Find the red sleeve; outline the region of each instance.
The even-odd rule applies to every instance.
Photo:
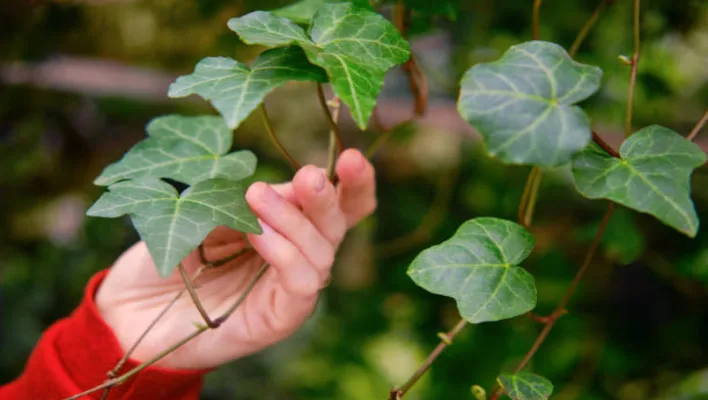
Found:
[[[5,400],[61,400],[101,384],[106,378],[106,373],[114,367],[123,355],[122,350],[111,329],[103,320],[94,301],[94,294],[108,271],[104,270],[91,277],[83,301],[69,317],[61,320],[50,326],[40,339],[29,359],[21,376],[16,380],[0,387],[0,399]],[[108,399],[113,400],[191,400],[198,399],[206,370],[175,370],[150,366],[125,383],[113,388]],[[123,373],[138,365],[137,361],[129,360],[120,372]],[[84,399],[101,399],[102,391],[81,398]]]

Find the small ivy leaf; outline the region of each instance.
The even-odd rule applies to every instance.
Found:
[[[176,98],[196,94],[211,102],[224,118],[229,128],[235,128],[263,101],[266,95],[276,88],[292,80],[326,82],[326,76],[323,70],[309,63],[301,48],[289,47],[269,50],[262,53],[250,68],[235,60],[223,57],[208,57],[198,63],[193,74],[180,77],[169,86],[168,97]]]
[[[146,179],[123,181],[110,186],[107,192],[102,195],[86,213],[90,216],[113,218],[129,214],[137,231],[146,244],[161,276],[166,278],[184,258],[199,245],[214,228],[223,225],[242,232],[261,233],[261,228],[246,202],[245,195],[246,186],[242,183],[221,179],[212,179],[200,182],[186,189],[180,196],[170,184],[158,179],[148,178]]]
[[[588,147],[574,158],[572,166],[574,180],[577,190],[584,196],[591,199],[603,198],[611,200],[638,211],[651,214],[659,220],[691,237],[695,237],[699,224],[698,217],[690,197],[690,177],[693,170],[706,162],[706,155],[699,147],[668,128],[656,125],[643,128],[630,136],[620,147],[621,159],[613,158],[594,144]]]
[[[534,245],[534,237],[520,225],[506,220],[485,217],[473,219],[464,223],[451,238],[440,244],[426,249],[415,258],[408,270],[408,274],[417,285],[431,292],[455,298],[462,317],[472,323],[501,320],[524,314],[535,307],[537,294],[533,277],[519,265],[530,253]]]
[[[370,117],[383,84],[385,73],[392,67],[408,60],[410,55],[408,43],[391,23],[378,13],[346,3],[327,3],[320,7],[312,18],[308,40],[303,39],[304,30],[286,19],[277,17],[268,12],[255,12],[229,21],[229,27],[237,33],[245,43],[269,46],[281,46],[296,43],[304,49],[310,62],[325,69],[335,93],[350,109],[354,120],[360,129],[366,129]]]
[[[231,147],[233,134],[224,123],[223,119],[217,116],[195,116],[168,115],[155,118],[146,127],[148,138],[140,142],[124,155],[121,160],[108,166],[94,181],[95,185],[106,186],[125,179],[150,178],[167,178],[187,184],[193,184],[208,179],[217,177],[238,181],[253,174],[257,161],[255,155],[247,150],[235,152],[225,155]]]
[[[344,0],[303,0],[281,8],[270,11],[275,15],[279,17],[287,18],[298,24],[309,25],[314,15],[319,8],[328,3],[335,3],[348,2]],[[368,9],[373,11],[374,10],[368,0],[352,0],[354,1],[348,1],[358,7]]]
[[[591,137],[590,123],[582,109],[574,104],[587,98],[598,90],[603,72],[600,68],[574,62],[563,48],[553,42],[531,41],[511,47],[498,61],[478,64],[468,70],[462,80],[457,109],[461,116],[477,129],[484,138],[488,153],[509,164],[531,164],[541,166],[557,166],[568,162],[574,154],[585,148]]]
[[[498,381],[500,385],[504,390],[508,396],[515,400],[547,400],[553,392],[553,385],[549,380],[541,376],[535,374],[524,372],[520,372],[515,374],[503,374],[499,376]]]

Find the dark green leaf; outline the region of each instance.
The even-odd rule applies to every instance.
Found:
[[[514,400],[547,400],[553,392],[553,385],[549,380],[541,376],[535,374],[524,372],[513,374],[502,374],[498,379],[500,384],[510,398]]]
[[[256,157],[251,151],[240,151],[225,155],[231,147],[233,134],[226,126],[222,118],[215,116],[202,116],[192,117],[176,115],[168,115],[153,119],[146,128],[149,137],[136,145],[117,162],[108,166],[94,182],[97,185],[106,186],[125,179],[150,178],[168,178],[188,184],[192,184],[208,179],[217,177],[234,180],[244,179],[253,173],[256,165]]]
[[[385,74],[391,67],[409,60],[409,45],[390,22],[377,13],[345,3],[321,5],[313,17],[308,39],[303,29],[290,21],[267,12],[254,12],[242,17],[230,20],[228,25],[247,43],[269,46],[281,46],[291,44],[296,44],[304,48],[309,60],[325,69],[335,93],[350,109],[354,120],[361,129],[365,130],[383,83]]]
[[[509,164],[532,164],[540,166],[556,166],[568,162],[574,154],[586,147],[591,137],[591,131],[589,121],[583,110],[574,104],[590,96],[598,90],[603,72],[599,68],[578,63],[572,60],[563,48],[554,43],[539,41],[531,41],[511,47],[498,61],[478,64],[469,69],[462,79],[458,107],[459,114],[478,130],[484,139],[488,153]]]
[[[462,317],[472,323],[500,320],[520,315],[534,308],[536,303],[536,290],[533,277],[518,265],[531,253],[534,243],[534,237],[518,224],[501,219],[484,217],[473,219],[463,224],[451,238],[441,244],[428,248],[418,255],[409,268],[408,273],[416,284],[431,292],[455,298]]]
[[[184,191],[180,196],[172,186],[163,181],[152,178],[124,181],[111,185],[108,189],[88,211],[86,215],[113,218],[130,213],[134,226],[146,244],[161,276],[167,277],[181,261],[202,242],[213,229],[222,225],[244,232],[260,233],[261,229],[245,200],[246,186],[242,183],[221,179],[213,179],[200,182]]]
[[[697,214],[690,197],[690,177],[693,170],[706,162],[706,154],[697,146],[671,130],[657,125],[652,125],[635,133],[620,146],[621,159],[613,158],[597,146],[593,144],[573,159],[573,174],[576,188],[584,196],[592,199],[603,198],[611,200],[638,211],[651,214],[666,224],[673,227],[691,237],[696,235],[699,223]]]
[[[193,74],[180,77],[170,85],[168,96],[175,98],[196,94],[211,102],[222,115],[231,129],[235,128],[262,102],[266,95],[276,88],[291,80],[325,82],[327,77],[320,68],[309,63],[303,51],[296,47],[289,47],[264,51],[253,64],[251,68],[233,59],[222,57],[208,57],[198,63]],[[273,37],[272,41],[277,42],[277,38]],[[292,26],[301,30],[297,25]]]

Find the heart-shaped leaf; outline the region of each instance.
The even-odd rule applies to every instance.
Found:
[[[511,399],[516,400],[547,400],[553,392],[553,385],[549,380],[541,376],[532,373],[522,372],[514,374],[503,374],[499,376],[498,381],[500,385]]]
[[[225,155],[231,147],[233,135],[219,116],[192,116],[168,115],[153,119],[147,126],[146,130],[149,137],[136,145],[117,162],[106,167],[94,183],[101,186],[106,186],[125,179],[150,178],[168,178],[188,184],[192,184],[208,179],[217,177],[234,180],[241,180],[253,174],[257,159],[251,151],[238,151]]]
[[[602,74],[601,68],[575,63],[562,47],[554,43],[539,41],[531,41],[511,47],[498,61],[478,64],[468,70],[462,79],[458,105],[459,114],[476,128],[484,138],[488,153],[509,164],[532,164],[540,166],[557,166],[568,162],[574,154],[586,147],[591,137],[591,130],[589,121],[583,110],[574,104],[590,96],[598,90]]]
[[[193,74],[180,77],[169,86],[168,97],[176,98],[196,94],[211,102],[224,118],[229,128],[235,128],[262,102],[268,93],[289,81],[307,81],[326,82],[326,75],[322,69],[309,63],[302,49],[295,47],[266,50],[256,59],[251,68],[233,59],[222,57],[208,57],[198,63]],[[293,24],[296,29],[302,29]]]
[[[256,218],[245,201],[245,187],[242,183],[221,179],[212,179],[200,182],[184,191],[180,196],[170,184],[158,179],[148,178],[147,179],[123,181],[112,185],[86,213],[91,216],[115,218],[129,213],[137,231],[146,244],[161,276],[167,277],[183,259],[200,244],[215,227],[223,225],[242,232],[262,233]]]
[[[323,4],[312,18],[308,37],[304,30],[289,20],[275,16],[271,13],[259,11],[229,21],[228,26],[239,35],[245,43],[269,46],[280,46],[296,44],[304,49],[310,62],[323,67],[326,71],[335,93],[350,109],[354,120],[361,129],[365,130],[383,83],[386,71],[396,65],[407,61],[410,55],[408,43],[391,23],[378,13],[347,3]]]
[[[536,290],[533,277],[519,265],[530,253],[534,245],[534,237],[520,225],[506,220],[485,217],[473,219],[464,223],[450,239],[438,245],[430,247],[418,255],[409,267],[408,274],[417,285],[431,292],[455,298],[462,317],[472,323],[500,320],[520,315],[534,308],[536,303]]]
[[[574,158],[572,166],[575,185],[578,191],[584,196],[591,199],[603,198],[611,200],[638,211],[651,214],[666,224],[673,227],[691,237],[696,235],[699,224],[698,217],[690,197],[690,177],[693,170],[706,162],[706,155],[699,147],[668,128],[654,125],[644,128],[630,136],[620,147],[620,159],[612,157],[596,145],[589,146]]]

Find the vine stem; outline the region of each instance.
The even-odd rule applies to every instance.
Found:
[[[229,309],[225,311],[222,315],[212,321],[215,325],[213,328],[205,325],[199,325],[196,330],[153,357],[137,366],[120,376],[108,380],[97,386],[80,393],[67,398],[64,400],[76,400],[82,397],[98,391],[116,386],[126,382],[126,381],[146,368],[156,363],[182,346],[200,335],[210,329],[216,329],[227,320],[230,316],[243,302],[247,296],[253,289],[259,280],[262,278],[269,267],[269,263],[265,263],[247,286],[244,291]]]
[[[215,328],[214,321],[212,321],[199,298],[195,288],[192,281],[187,274],[181,261],[178,266],[179,272],[185,285],[186,289],[190,296],[195,306],[209,328]]]
[[[687,140],[692,141],[693,141],[698,134],[702,129],[708,120],[708,110],[707,110],[699,121],[686,138]]]
[[[533,166],[527,179],[521,201],[520,200],[518,211],[518,220],[521,225],[527,228],[531,225],[536,202],[542,176],[542,171],[539,167]]]
[[[625,137],[629,137],[632,133],[632,118],[634,95],[638,67],[640,55],[640,16],[641,0],[633,0],[634,10],[633,14],[634,18],[634,26],[633,30],[634,42],[634,50],[631,62],[630,83],[628,91],[628,98],[625,122]]]
[[[600,15],[608,5],[612,4],[616,0],[601,0],[594,11],[590,18],[585,23],[576,37],[570,48],[568,52],[571,58],[575,58],[574,57],[589,33],[592,28],[598,20]]]
[[[427,371],[445,348],[452,344],[453,339],[463,330],[467,323],[464,319],[460,319],[454,327],[449,332],[440,334],[441,341],[435,349],[430,353],[426,359],[404,384],[391,390],[390,395],[390,400],[400,400],[417,382]]]
[[[344,148],[338,126],[338,121],[341,105],[339,98],[335,97],[331,100],[332,108],[331,111],[325,96],[322,84],[318,83],[317,88],[318,97],[320,104],[326,115],[330,127],[327,172],[330,181],[334,183],[335,179],[335,169],[337,158]]]
[[[540,8],[542,4],[543,0],[534,0],[532,20],[532,40],[538,40],[540,36],[539,30]]]
[[[298,170],[300,169],[300,165],[290,154],[285,148],[279,140],[276,135],[269,118],[266,110],[265,103],[261,103],[260,106],[261,114],[263,123],[266,129],[267,133],[282,156],[289,162],[293,169]]]
[[[615,209],[615,204],[610,202],[601,223],[581,265],[571,283],[563,296],[551,314],[546,320],[545,325],[524,357],[514,370],[514,374],[525,368],[541,346],[554,326],[559,317],[567,312],[566,308],[575,291],[591,263],[611,217]],[[498,387],[489,400],[497,400],[504,390]]]
[[[592,131],[592,137],[593,141],[597,144],[606,152],[611,156],[615,158],[621,158],[620,154],[606,142],[602,139],[602,137],[594,131]]]

